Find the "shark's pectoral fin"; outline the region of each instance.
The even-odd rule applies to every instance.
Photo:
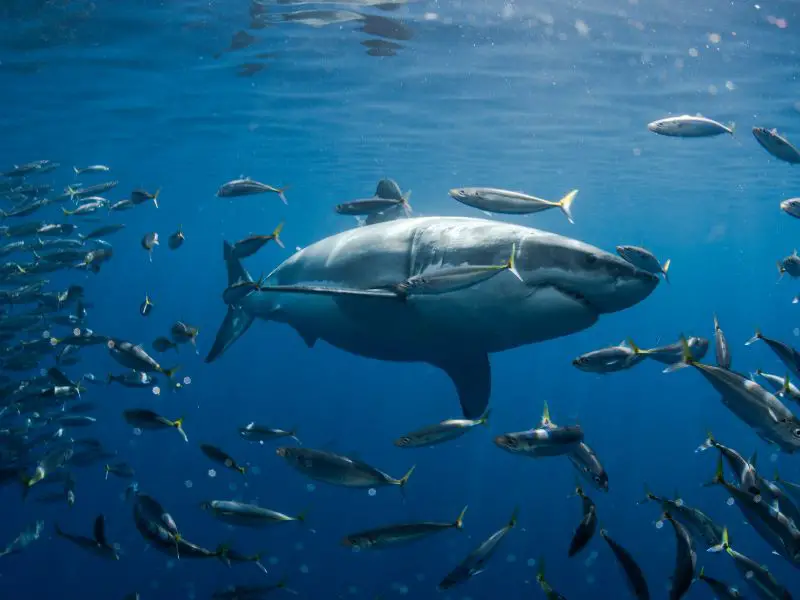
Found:
[[[301,337],[309,349],[313,347],[318,339],[318,336],[303,329],[297,326],[292,326],[295,330]]]
[[[207,356],[204,362],[209,363],[213,361],[218,357],[243,334],[244,334],[253,322],[254,318],[243,309],[237,306],[229,306],[226,316],[218,331],[212,347]]]
[[[476,419],[482,416],[487,410],[491,391],[491,369],[488,355],[484,353],[477,353],[473,354],[455,354],[444,359],[439,359],[432,363],[446,372],[455,384],[464,416],[469,419]]]

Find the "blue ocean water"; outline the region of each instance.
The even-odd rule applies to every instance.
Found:
[[[198,355],[187,346],[158,358],[190,381],[179,393],[90,386],[84,396],[98,404],[90,434],[133,466],[141,488],[159,499],[179,523],[186,538],[212,549],[221,543],[264,554],[267,577],[253,565],[172,559],[148,547],[134,527],[123,479],[104,480],[103,463],[75,470],[77,500],[73,508],[24,500],[14,482],[0,489],[0,547],[37,518],[46,522],[43,537],[20,554],[0,558],[0,597],[114,599],[138,590],[142,598],[206,598],[226,586],[286,581],[300,598],[544,598],[535,581],[538,561],[546,559],[548,581],[568,598],[627,598],[624,578],[599,535],[579,557],[567,559],[568,543],[581,515],[574,472],[564,458],[532,460],[504,453],[491,442],[494,435],[536,426],[546,400],[555,422],[579,422],[610,475],[610,493],[586,490],[597,504],[600,524],[636,557],[655,597],[666,597],[676,553],[671,527],[657,528],[658,507],[637,505],[646,485],[663,496],[675,493],[730,528],[733,547],[764,564],[794,595],[800,594],[800,575],[752,531],[723,489],[702,487],[714,474],[716,455],[694,453],[709,431],[747,456],[756,451],[763,474],[800,482],[798,459],[768,446],[723,407],[716,392],[692,369],[666,375],[655,362],[606,376],[579,372],[570,363],[578,355],[631,337],[643,348],[673,342],[682,334],[712,337],[715,312],[732,346],[736,370],[785,372],[766,345],[743,346],[755,328],[797,346],[796,285],[786,276],[776,286],[775,262],[795,249],[797,223],[777,208],[780,201],[799,194],[797,169],[768,155],[749,134],[751,126],[775,127],[790,140],[800,141],[799,10],[796,2],[718,2],[622,0],[507,2],[464,0],[369,6],[367,2],[140,2],[0,2],[0,77],[2,88],[0,168],[44,158],[63,165],[34,181],[62,186],[105,181],[101,175],[73,176],[71,165],[106,164],[120,184],[108,197],[119,201],[135,188],[161,189],[158,210],[150,203],[116,216],[127,228],[111,238],[115,254],[98,275],[75,270],[48,275],[50,289],[85,286],[91,330],[147,345],[179,319],[199,327]],[[268,273],[296,249],[357,225],[352,218],[334,214],[334,204],[371,195],[384,176],[411,190],[416,215],[486,216],[447,197],[449,188],[475,185],[521,190],[553,200],[577,187],[573,226],[557,210],[529,216],[496,218],[573,237],[612,252],[617,244],[643,245],[672,262],[670,280],[643,302],[574,335],[493,355],[490,426],[435,448],[398,449],[391,442],[408,431],[461,414],[455,390],[443,372],[429,365],[382,362],[353,356],[320,342],[311,350],[289,326],[259,321],[216,363],[203,362],[225,313],[222,243],[270,231],[283,220],[285,251],[272,244],[244,263],[253,277]],[[396,488],[355,490],[310,483],[275,454],[276,444],[248,445],[236,431],[253,420],[296,430],[304,445],[358,456],[397,477],[417,465],[403,496]],[[347,533],[396,522],[452,519],[468,504],[465,527],[410,547],[355,553],[340,544]],[[290,523],[262,531],[227,527],[198,507],[208,499],[240,499],[292,514],[308,510],[308,526]],[[435,586],[469,551],[505,523],[517,505],[520,519],[483,574],[448,592]],[[657,137],[645,125],[658,118],[688,113],[736,123],[736,135],[697,140]],[[106,562],[55,537],[55,525],[88,535],[96,514],[106,515],[109,539],[122,547],[120,562]],[[131,407],[148,407],[170,418],[184,417],[189,444],[170,432],[133,433],[120,414]],[[274,194],[228,199],[214,196],[219,185],[243,175],[288,188],[285,207]],[[70,374],[121,372],[103,347],[85,349]],[[729,558],[698,549],[698,565],[749,593]],[[251,469],[245,477],[209,462],[197,446],[215,443]],[[163,239],[150,261],[139,240],[153,230]],[[181,250],[169,251],[165,239],[182,224],[187,239]],[[137,310],[147,292],[156,305],[146,320]],[[44,220],[65,220],[57,205],[36,214]],[[687,597],[714,597],[699,581]]]

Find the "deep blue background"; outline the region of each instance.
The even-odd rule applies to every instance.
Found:
[[[787,278],[776,285],[775,261],[796,247],[799,224],[778,210],[780,200],[800,194],[797,169],[768,157],[748,133],[753,125],[773,127],[800,142],[797,3],[623,2],[612,1],[514,3],[467,1],[415,3],[390,13],[354,6],[323,6],[402,20],[411,36],[393,58],[367,56],[360,21],[315,28],[277,21],[250,32],[257,40],[245,50],[224,53],[234,33],[250,26],[247,2],[73,2],[3,2],[0,44],[0,165],[50,158],[64,167],[41,179],[61,186],[75,181],[69,166],[108,163],[121,185],[107,196],[118,201],[135,187],[162,188],[159,210],[148,204],[117,216],[128,228],[112,238],[116,255],[97,277],[79,272],[53,277],[53,288],[78,281],[95,304],[88,323],[97,332],[148,344],[179,318],[200,328],[198,357],[185,346],[174,359],[193,383],[178,395],[93,387],[87,395],[100,404],[95,434],[136,468],[139,485],[165,503],[188,539],[210,547],[224,541],[278,559],[268,567],[274,580],[284,574],[303,598],[398,596],[433,598],[537,597],[531,560],[546,556],[550,582],[569,598],[625,597],[624,579],[599,537],[580,558],[565,558],[571,533],[580,518],[580,501],[569,498],[575,475],[566,460],[526,460],[495,449],[490,436],[536,425],[546,399],[556,422],[579,421],[610,474],[610,494],[593,493],[602,525],[641,562],[655,597],[665,597],[676,548],[670,528],[656,531],[657,507],[636,505],[646,481],[656,493],[680,495],[731,528],[734,547],[762,562],[789,588],[800,593],[800,576],[750,530],[723,490],[700,488],[713,474],[716,456],[693,454],[708,430],[746,455],[757,449],[765,476],[777,466],[786,479],[800,480],[797,458],[775,453],[726,410],[698,374],[687,370],[667,376],[653,363],[606,377],[577,372],[569,363],[578,354],[631,337],[642,347],[672,342],[682,333],[710,336],[715,311],[732,345],[736,370],[784,372],[765,345],[742,346],[755,329],[800,345],[794,283]],[[391,441],[405,432],[458,414],[455,393],[447,377],[433,367],[368,361],[319,344],[312,350],[287,326],[260,322],[220,360],[209,366],[202,362],[224,313],[222,240],[269,232],[284,219],[286,251],[271,245],[245,264],[254,277],[275,267],[291,250],[355,225],[352,219],[333,214],[333,204],[371,194],[378,179],[388,176],[412,191],[415,213],[484,216],[447,198],[451,186],[484,185],[515,189],[554,199],[577,187],[573,227],[557,211],[513,221],[582,239],[608,250],[621,243],[645,245],[672,262],[671,280],[645,302],[578,335],[493,356],[492,424],[452,444],[421,450],[397,450]],[[15,597],[113,599],[138,589],[144,598],[206,597],[224,585],[267,581],[254,566],[172,560],[146,547],[133,525],[121,480],[105,481],[100,468],[78,471],[77,503],[72,509],[21,501],[17,487],[0,489],[0,546],[35,518],[46,521],[46,536],[21,555],[0,559],[0,590]],[[238,439],[236,428],[253,420],[287,428],[297,425],[303,444],[353,453],[398,477],[416,462],[405,505],[396,488],[380,488],[377,494],[318,485],[314,491],[275,455],[273,445],[256,446]],[[450,532],[410,548],[354,554],[339,544],[342,535],[371,526],[416,519],[449,520],[469,503],[464,533]],[[244,499],[292,514],[307,508],[310,529],[291,523],[265,531],[231,530],[198,509],[205,499]],[[441,595],[434,586],[473,547],[505,523],[514,505],[520,505],[520,521],[484,575]],[[645,124],[664,115],[699,112],[738,126],[736,138],[681,140],[651,135]],[[53,538],[54,524],[88,534],[96,513],[107,514],[109,538],[122,544],[123,561],[106,563]],[[119,414],[131,406],[148,406],[171,418],[185,415],[189,445],[170,432],[133,435]],[[242,174],[289,189],[287,207],[272,195],[229,200],[214,197],[218,185]],[[196,445],[211,442],[260,470],[243,478],[209,463]],[[104,373],[116,367],[102,348],[91,348],[69,374]],[[707,572],[744,588],[728,558],[698,551]],[[147,231],[158,231],[163,241],[150,262],[138,242]],[[181,222],[187,239],[183,248],[171,253],[165,241]],[[268,66],[251,77],[236,77],[237,65],[255,61]],[[137,312],[146,291],[157,305],[146,321]],[[317,6],[268,6],[269,15]],[[688,597],[711,597],[699,582]]]

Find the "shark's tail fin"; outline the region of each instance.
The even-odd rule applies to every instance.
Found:
[[[229,306],[226,316],[217,333],[214,343],[204,362],[210,363],[217,358],[242,335],[246,332],[252,323],[254,317],[238,306]],[[233,256],[233,247],[226,241],[224,245],[224,257],[227,269],[228,281],[228,287],[240,281],[253,282],[252,278],[242,265],[239,259]]]

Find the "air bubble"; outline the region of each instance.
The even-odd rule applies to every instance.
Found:
[[[368,491],[369,496],[375,496],[377,492],[376,491],[374,488],[370,488]]]
[[[753,501],[758,504],[759,503],[762,501],[762,496],[759,494],[754,496]]]
[[[192,488],[193,484],[191,480],[186,480],[184,483],[185,487],[188,489]]]
[[[309,567],[306,565],[304,564],[300,566],[299,571],[304,574],[308,574],[309,572]]]
[[[190,385],[192,382],[191,377],[187,376],[183,378],[183,384],[186,385]]]
[[[534,567],[536,564],[536,559],[532,558],[529,558],[527,561],[527,566],[530,567]]]
[[[42,337],[45,339],[49,339],[51,336],[51,332],[46,330],[42,332]]]
[[[727,499],[726,504],[729,506],[733,506],[735,502],[733,498],[731,497]]]
[[[796,337],[800,336],[800,328],[794,328],[793,331],[794,336]]]
[[[774,453],[770,455],[770,462],[774,463],[777,462],[778,458],[778,457],[777,453]]]
[[[400,595],[407,595],[409,590],[409,588],[405,585],[401,585],[398,591]]]
[[[683,500],[682,499],[678,499],[675,501],[675,505],[678,507],[682,507],[684,504]]]
[[[250,472],[254,475],[259,475],[261,471],[260,472],[260,467],[256,466],[252,466],[254,467],[251,467]]]
[[[215,469],[209,469],[208,471],[208,475],[211,479],[212,478],[216,477],[217,474]]]
[[[74,328],[72,333],[73,333],[74,336],[80,336],[81,332],[82,331],[78,328]],[[109,347],[112,347],[113,341],[111,340],[109,340]]]
[[[754,577],[754,573],[752,570],[748,570],[745,575],[746,579],[751,579]]]
[[[152,389],[152,393],[155,395],[160,395],[161,391],[160,387],[158,386],[154,386]]]
[[[308,492],[314,492],[316,488],[315,484],[311,483],[310,483],[306,485],[306,488]]]
[[[663,528],[664,524],[663,520],[660,520],[655,523],[655,527],[658,529],[659,529]]]
[[[138,427],[133,429],[133,434],[137,436],[139,436],[142,434],[142,430]]]

